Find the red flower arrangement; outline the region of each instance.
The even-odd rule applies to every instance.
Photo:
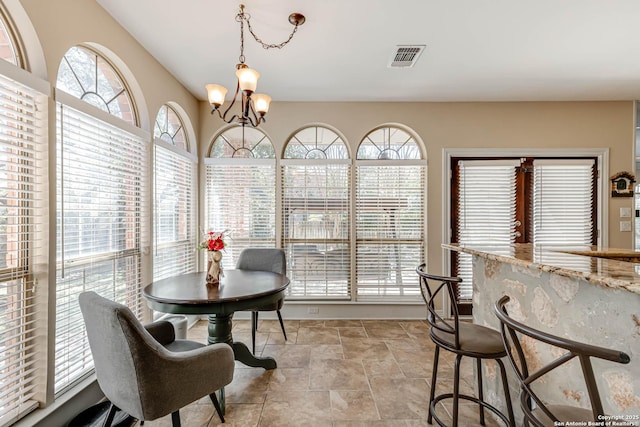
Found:
[[[218,232],[210,231],[205,234],[205,239],[198,245],[197,250],[205,249],[209,251],[219,251],[225,249],[225,243],[224,239],[225,237],[225,233],[229,230],[224,230],[226,231]]]

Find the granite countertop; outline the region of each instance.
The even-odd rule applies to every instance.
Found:
[[[610,288],[626,290],[633,293],[640,294],[640,253],[628,250],[611,248],[600,248],[588,246],[568,246],[517,244],[509,246],[505,245],[501,246],[481,245],[466,246],[453,243],[441,245],[443,248],[466,253],[527,268],[537,269],[563,276],[581,278],[598,285]]]

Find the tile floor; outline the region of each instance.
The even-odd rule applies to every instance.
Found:
[[[277,369],[269,371],[259,368],[251,368],[237,362],[233,381],[226,389],[226,425],[242,427],[293,426],[333,427],[384,426],[427,426],[428,402],[434,346],[428,336],[428,325],[425,321],[331,320],[284,321],[289,341],[284,340],[279,324],[276,320],[260,320],[255,353],[274,357],[279,365]],[[204,398],[180,410],[182,425],[186,427],[208,427],[222,425],[209,399]],[[437,393],[452,390],[453,374],[453,357],[446,352],[441,352]],[[469,403],[461,402],[459,426],[464,427],[479,425],[477,408]],[[474,381],[471,360],[462,360],[461,393],[473,394]],[[251,342],[250,321],[234,321],[233,333],[235,341]],[[189,330],[188,338],[206,342],[207,322],[201,321]],[[437,410],[444,422],[450,423],[450,402],[440,403]],[[150,427],[170,426],[172,419],[168,416],[143,424]],[[499,426],[491,417],[487,416],[487,426]]]

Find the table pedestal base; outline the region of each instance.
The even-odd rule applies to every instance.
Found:
[[[268,357],[257,357],[252,354],[244,343],[240,342],[234,342],[231,331],[232,327],[232,315],[209,315],[208,340],[208,344],[221,343],[226,343],[233,347],[234,355],[234,359],[246,365],[252,367],[261,367],[267,370],[275,369],[277,366],[275,359]]]

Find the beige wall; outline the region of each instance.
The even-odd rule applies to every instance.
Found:
[[[324,123],[336,128],[346,137],[354,154],[362,137],[373,128],[384,123],[400,123],[413,129],[426,145],[428,168],[428,199],[427,204],[428,226],[428,265],[439,270],[442,265],[442,187],[442,148],[506,148],[543,149],[609,148],[609,170],[611,175],[622,170],[633,171],[634,118],[633,101],[618,102],[528,102],[506,103],[298,103],[274,102],[265,123],[261,126],[274,143],[277,153],[281,153],[285,141],[299,128],[312,123]],[[622,233],[618,231],[619,206],[633,206],[630,198],[611,199],[608,194],[605,199],[609,206],[609,247],[632,248],[632,233]],[[210,107],[203,101],[201,107],[201,156],[206,153],[213,137],[223,123],[220,119],[209,115]]]

